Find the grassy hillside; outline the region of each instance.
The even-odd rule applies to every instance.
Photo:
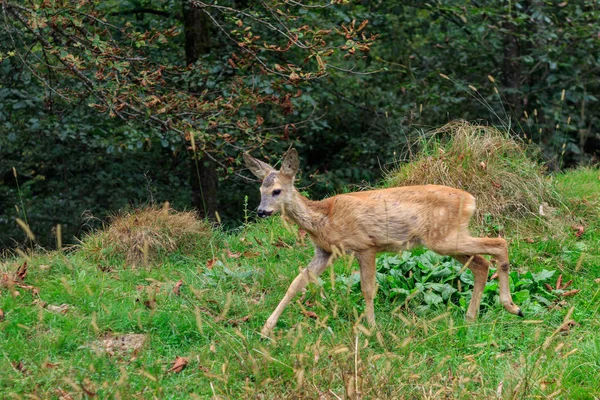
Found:
[[[89,244],[69,253],[39,254],[2,261],[0,270],[0,391],[5,398],[82,398],[96,395],[100,398],[258,398],[474,398],[590,398],[600,396],[600,210],[597,197],[600,192],[600,171],[584,168],[555,177],[554,183],[574,221],[562,234],[528,234],[507,227],[513,272],[512,288],[526,316],[525,320],[506,313],[497,302],[494,282],[491,278],[478,322],[470,324],[464,322],[465,305],[468,301],[469,275],[448,260],[420,251],[405,256],[381,255],[378,261],[380,289],[376,301],[377,330],[370,330],[362,317],[363,303],[352,260],[340,260],[285,311],[271,340],[260,337],[259,330],[297,273],[312,258],[312,245],[294,228],[288,229],[279,218],[252,223],[232,234],[216,233],[212,239],[202,236],[202,246],[176,247],[134,267],[120,251],[93,253],[94,246]],[[405,269],[420,271],[421,281],[411,283],[394,271]],[[437,289],[460,286],[460,290],[445,297]],[[443,267],[449,269],[444,282],[424,275],[437,276]],[[563,282],[573,281],[569,288],[555,287],[560,274]],[[562,296],[573,288],[581,291]]]

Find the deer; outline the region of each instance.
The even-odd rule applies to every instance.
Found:
[[[399,252],[419,246],[423,246],[441,255],[451,256],[473,272],[474,278],[473,294],[466,313],[466,321],[475,321],[479,311],[481,299],[491,263],[482,255],[488,255],[496,259],[500,302],[509,313],[524,317],[521,309],[513,302],[509,287],[509,262],[507,241],[502,238],[473,237],[469,232],[469,222],[476,209],[476,201],[473,195],[460,189],[438,185],[407,186],[340,194],[318,201],[311,200],[301,194],[294,186],[295,177],[299,169],[298,152],[293,147],[283,156],[279,170],[245,153],[243,158],[248,169],[262,181],[260,188],[261,199],[257,211],[259,217],[264,219],[279,212],[306,232],[314,245],[314,257],[292,282],[283,298],[267,320],[260,333],[267,337],[272,333],[283,311],[293,298],[326,269],[341,254],[350,254],[358,261],[360,269],[360,284],[365,303],[364,316],[370,326],[375,327],[374,299],[377,289],[375,260],[379,252]]]

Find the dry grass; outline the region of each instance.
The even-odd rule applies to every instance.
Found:
[[[553,210],[561,204],[560,198],[549,179],[544,175],[545,169],[543,165],[535,160],[535,149],[528,148],[526,144],[493,127],[470,124],[465,121],[457,121],[445,125],[429,133],[421,145],[420,150],[411,162],[402,165],[387,175],[387,186],[399,186],[429,184],[445,185],[465,190],[476,196],[478,208],[474,219],[480,226],[490,220],[490,216],[496,221],[527,217],[534,217],[547,227],[552,219]]]
[[[199,252],[206,252],[213,234],[210,224],[198,218],[194,212],[183,212],[170,209],[167,202],[164,207],[150,206],[126,212],[112,217],[108,226],[103,230],[88,236],[82,241],[82,249],[84,253],[98,259],[125,257],[126,262],[133,265],[153,263],[160,256],[177,251],[181,253],[190,255]]]

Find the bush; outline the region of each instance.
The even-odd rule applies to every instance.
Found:
[[[177,252],[187,255],[204,255],[210,248],[210,242],[213,237],[213,231],[209,223],[198,218],[194,212],[184,212],[172,210],[166,202],[164,207],[149,206],[144,208],[135,209],[112,217],[108,226],[103,230],[89,235],[83,240],[81,248],[84,253],[98,260],[109,258],[124,259],[127,264],[148,264],[156,261],[167,253]]]
[[[489,225],[492,221],[499,227],[508,219],[531,217],[538,219],[544,214],[548,222],[554,208],[559,207],[562,203],[550,180],[544,175],[545,167],[536,160],[537,149],[493,127],[471,124],[464,121],[457,121],[445,125],[427,134],[419,145],[420,149],[410,162],[387,174],[385,182],[386,186],[401,186],[431,184],[445,185],[465,190],[474,195],[477,200],[477,209],[474,220],[481,226]]]

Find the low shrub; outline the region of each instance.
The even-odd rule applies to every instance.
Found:
[[[521,219],[525,217],[534,217],[539,220],[546,220],[544,227],[554,225],[552,218],[553,210],[562,206],[562,202],[551,181],[545,174],[545,166],[536,160],[538,153],[536,148],[491,126],[476,125],[463,121],[456,121],[448,124],[426,134],[418,145],[419,150],[413,158],[387,174],[385,186],[401,186],[431,184],[445,185],[465,190],[474,195],[477,200],[477,209],[474,220],[480,226],[494,226],[501,229],[508,219]]]
[[[84,238],[81,245],[82,252],[98,260],[109,258],[124,258],[126,263],[135,265],[140,264],[151,264],[167,253],[177,252],[187,255],[202,255],[210,249],[210,242],[213,237],[213,231],[209,223],[199,218],[193,211],[174,211],[166,202],[164,207],[150,206],[129,211],[113,216],[105,229],[91,234]]]

